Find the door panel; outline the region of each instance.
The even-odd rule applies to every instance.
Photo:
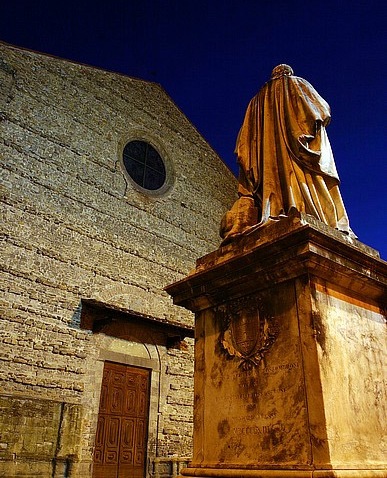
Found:
[[[96,434],[93,473],[93,478],[143,478],[145,474],[147,434],[148,425],[149,393],[150,374],[149,370],[118,364],[106,362],[104,370],[97,430]]]

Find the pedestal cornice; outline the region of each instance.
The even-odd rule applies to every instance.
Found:
[[[386,296],[387,274],[387,263],[381,260],[377,251],[307,216],[303,215],[274,222],[241,237],[198,260],[196,270],[186,278],[167,287],[166,291],[173,297],[174,303],[196,312],[220,303],[226,299],[235,298],[248,294],[252,290],[264,289],[271,286],[303,275],[313,276],[327,281],[334,285],[348,290],[363,297],[380,302]]]

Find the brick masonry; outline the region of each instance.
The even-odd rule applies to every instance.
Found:
[[[82,299],[92,299],[108,306],[151,317],[164,324],[172,322],[193,326],[193,318],[187,311],[175,306],[162,288],[184,277],[194,266],[194,260],[219,246],[218,227],[221,217],[235,199],[236,180],[212,149],[159,85],[20,49],[0,43],[0,135],[2,227],[0,362],[1,397],[0,477],[91,476],[92,456],[104,359],[152,368],[152,383],[148,453],[148,474],[158,473],[155,461],[173,469],[191,455],[193,382],[193,340],[188,338],[173,347],[120,337],[113,337],[81,329]],[[124,170],[121,159],[123,147],[130,138],[150,141],[165,158],[170,171],[170,187],[162,196],[145,195],[134,186]]]

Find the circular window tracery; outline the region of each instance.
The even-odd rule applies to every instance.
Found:
[[[135,140],[127,143],[123,151],[123,162],[126,170],[132,180],[139,186],[145,190],[152,191],[157,191],[163,187],[166,181],[167,177],[166,167],[164,161],[156,149],[150,144],[144,141],[139,140]]]

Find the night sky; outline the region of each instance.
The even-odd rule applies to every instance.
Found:
[[[281,62],[291,65],[296,75],[307,79],[330,104],[333,119],[327,129],[341,180],[341,190],[353,230],[361,241],[379,250],[383,258],[387,258],[386,229],[386,103],[387,1],[353,1],[199,0],[166,0],[86,1],[8,0],[0,4],[0,39],[8,43],[160,83],[180,108],[232,170],[236,173],[236,160],[233,153],[236,137],[249,101],[269,78],[272,68]]]

